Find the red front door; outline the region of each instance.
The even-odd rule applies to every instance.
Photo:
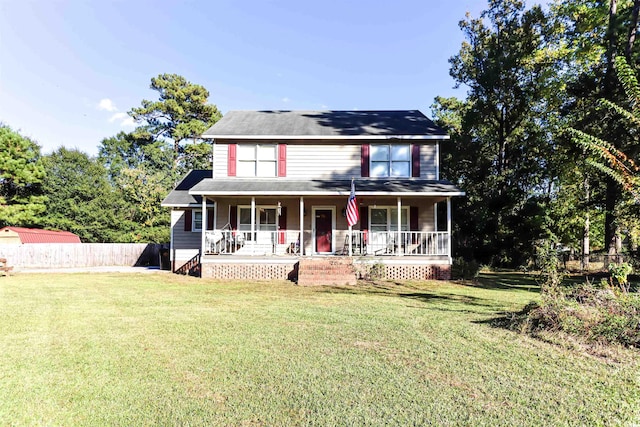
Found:
[[[327,253],[332,251],[332,211],[320,209],[315,211],[315,226],[316,230],[315,235],[315,251],[318,253]]]

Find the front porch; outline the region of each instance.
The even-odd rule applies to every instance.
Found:
[[[327,275],[331,276],[329,264],[349,264],[355,278],[368,278],[374,269],[378,278],[397,280],[413,279],[418,280],[448,278],[451,264],[451,198],[460,192],[449,183],[423,180],[366,180],[356,183],[357,197],[357,221],[350,227],[347,221],[346,208],[351,181],[331,180],[296,181],[292,180],[257,180],[235,179],[204,181],[189,191],[201,197],[200,209],[193,211],[192,236],[199,237],[199,259],[202,277],[256,280],[284,279],[297,280],[298,269],[317,259],[327,261]],[[312,268],[324,272],[323,261],[317,261],[321,266]],[[183,222],[176,222],[178,229]]]

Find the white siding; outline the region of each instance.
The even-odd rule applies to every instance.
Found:
[[[340,179],[347,179],[361,176],[361,144],[343,144],[343,141],[336,141],[335,145],[324,142],[320,144],[305,144],[291,143],[287,145],[287,178],[300,179],[331,178]],[[437,151],[435,142],[429,142],[421,145],[420,150],[420,164],[421,178],[430,179],[436,179],[436,159]],[[216,143],[214,149],[214,178],[228,178],[228,144]]]
[[[287,148],[287,177],[296,179],[321,178],[348,179],[352,177],[360,177],[361,173],[360,161],[361,157],[361,149],[360,145],[324,145],[289,145]]]
[[[213,152],[213,178],[226,178],[228,170],[227,171],[228,161],[228,144],[215,144]]]
[[[436,142],[425,144],[420,146],[420,177],[426,179],[436,179],[436,156],[437,152],[436,147]]]

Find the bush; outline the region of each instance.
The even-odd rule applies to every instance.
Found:
[[[452,278],[457,279],[472,280],[478,277],[480,269],[480,265],[476,260],[467,261],[461,257],[453,259],[451,270]]]
[[[552,296],[548,295],[539,306],[529,306],[524,328],[528,332],[535,333],[543,330],[550,331],[560,331],[583,338],[592,342],[621,344],[630,347],[640,347],[640,295],[629,293],[620,293],[608,287],[597,287],[589,284],[585,284],[574,288],[564,289]]]

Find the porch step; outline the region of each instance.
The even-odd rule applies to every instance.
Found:
[[[355,270],[351,258],[347,257],[330,257],[332,258],[314,259],[301,259],[299,263],[298,272],[298,285],[306,286],[315,285],[354,285],[357,283]]]

